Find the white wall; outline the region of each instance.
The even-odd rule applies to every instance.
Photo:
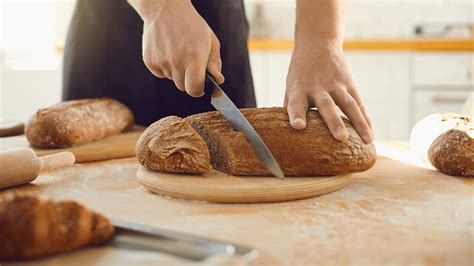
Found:
[[[62,55],[56,51],[57,45],[63,43],[75,3],[73,0],[0,0],[0,118],[25,120],[38,109],[60,101],[61,66]]]
[[[474,5],[472,0],[349,0],[347,23],[346,24],[346,38],[404,38],[413,36],[413,29],[417,24],[473,23]],[[295,16],[295,6],[296,0],[245,0],[247,7],[247,12],[250,22],[255,25],[255,6],[259,4],[264,5],[263,22],[266,28],[266,37],[281,38],[289,38],[293,37]],[[252,32],[256,33],[256,27],[254,27]]]

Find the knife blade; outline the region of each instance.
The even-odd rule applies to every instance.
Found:
[[[135,249],[141,250],[156,251],[172,255],[190,260],[199,261],[206,259],[213,256],[223,255],[228,256],[235,256],[245,260],[254,260],[258,255],[258,251],[252,248],[237,244],[194,236],[190,234],[169,230],[162,229],[145,225],[132,223],[121,220],[112,219],[112,223],[116,229],[112,244],[120,248]]]
[[[284,174],[275,158],[262,139],[245,117],[220,87],[214,79],[209,73],[206,73],[206,78],[211,86],[206,86],[206,91],[211,93],[211,103],[217,111],[219,111],[235,130],[243,133],[251,145],[256,156],[269,171],[275,176],[281,178],[285,178]]]

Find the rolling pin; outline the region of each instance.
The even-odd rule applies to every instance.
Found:
[[[41,157],[37,157],[34,151],[28,148],[19,148],[4,151],[0,151],[0,189],[11,187],[28,183],[33,181],[38,175],[40,170],[45,169],[51,169],[61,167],[72,166],[75,161],[75,157],[73,153],[69,152],[63,152]]]

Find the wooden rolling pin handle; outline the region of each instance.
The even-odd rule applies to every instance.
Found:
[[[72,166],[75,162],[75,157],[73,153],[69,152],[61,152],[59,153],[58,153],[41,157],[38,157],[39,168],[42,169],[52,169],[62,167]]]

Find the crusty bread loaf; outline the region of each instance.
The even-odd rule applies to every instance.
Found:
[[[242,112],[262,138],[276,159],[286,176],[316,176],[335,175],[347,173],[364,171],[373,166],[376,160],[376,152],[373,144],[365,144],[347,119],[343,119],[349,133],[349,139],[344,143],[335,140],[318,112],[310,109],[307,116],[307,126],[305,130],[297,131],[290,126],[288,114],[284,108],[253,108],[251,109],[242,109]],[[207,143],[210,153],[213,168],[223,172],[235,175],[270,175],[269,171],[262,165],[255,155],[251,146],[243,134],[232,129],[220,113],[216,112],[208,112],[187,117],[186,121],[191,124]]]
[[[428,150],[428,156],[430,161],[437,170],[446,174],[460,176],[467,176],[474,177],[474,119],[471,117],[453,114],[445,114],[442,119],[448,119],[455,122],[456,126],[452,129],[442,134],[435,139]]]
[[[96,213],[89,210],[80,204],[72,201],[52,202],[39,197],[26,194],[13,194],[7,194],[4,199],[0,200],[0,261],[26,259],[55,254],[72,250],[87,246],[100,244],[105,242],[113,236],[114,228],[110,221],[106,218]]]
[[[148,127],[142,134],[137,143],[136,148],[136,155],[139,163],[149,169],[166,172],[201,174],[206,173],[210,171],[210,156],[205,142],[192,127],[181,118],[174,116],[170,116],[161,119]]]
[[[23,134],[25,125],[23,123],[16,121],[13,120],[9,121],[0,121],[0,137],[14,136]]]
[[[101,139],[110,135],[117,134],[134,126],[134,117],[131,111],[126,106],[115,100],[108,98],[97,98],[93,99],[74,100],[57,104],[45,109],[41,109],[34,115],[26,126],[25,133],[29,143],[33,146],[44,148],[64,148],[86,143]]]

